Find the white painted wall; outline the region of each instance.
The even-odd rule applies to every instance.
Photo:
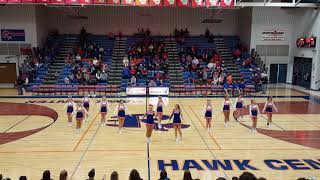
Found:
[[[126,35],[130,35],[136,32],[138,27],[146,29],[148,26],[153,34],[160,35],[168,35],[173,32],[174,28],[188,28],[191,34],[204,34],[206,27],[216,34],[231,35],[237,34],[237,25],[238,17],[237,19],[238,10],[226,10],[217,17],[223,18],[223,22],[219,24],[204,24],[200,22],[204,19],[209,18],[213,10],[198,8],[199,9],[190,8],[154,7],[127,7],[105,6],[97,6],[93,7],[87,7],[80,10],[80,15],[88,16],[87,20],[72,19],[66,15],[71,13],[64,11],[67,9],[59,9],[47,8],[47,15],[50,29],[57,28],[61,32],[74,34],[79,32],[82,26],[85,26],[88,32],[95,34],[106,34],[110,32],[118,33],[121,30]]]
[[[296,20],[294,23],[292,45],[290,57],[289,67],[289,71],[292,75],[293,68],[294,56],[312,58],[312,66],[311,85],[311,89],[316,89],[317,91],[320,87],[320,82],[315,83],[320,80],[320,24],[320,14],[319,10],[311,9],[301,9],[292,13]],[[316,49],[302,48],[297,48],[295,45],[295,40],[300,37],[309,37],[314,35],[317,39]]]
[[[239,10],[238,21],[238,28],[237,33],[243,43],[244,43],[249,47],[250,47],[251,39],[251,35],[252,17],[252,8],[243,8]]]
[[[5,6],[0,6],[0,29],[24,29],[25,31],[26,41],[20,43],[25,43],[30,44],[34,47],[35,46],[37,46],[36,29],[36,15],[35,6],[33,5],[9,5]],[[16,42],[2,42],[5,43],[18,43]],[[0,43],[2,43],[1,40],[0,38]]]

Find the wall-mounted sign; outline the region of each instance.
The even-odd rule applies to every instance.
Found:
[[[21,29],[1,29],[1,41],[25,41],[25,30]]]
[[[264,41],[284,41],[286,37],[284,36],[286,36],[286,32],[282,30],[263,30],[261,33],[261,40]]]

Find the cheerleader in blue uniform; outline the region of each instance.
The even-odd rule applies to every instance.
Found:
[[[100,112],[101,118],[101,125],[102,127],[106,127],[106,116],[109,108],[109,104],[106,98],[106,96],[103,96],[101,102]]]
[[[147,142],[150,143],[151,143],[151,138],[152,132],[154,128],[154,118],[156,118],[156,115],[154,111],[153,110],[153,105],[149,104],[148,109],[146,113],[143,117],[147,117],[146,122],[146,134]]]
[[[270,128],[272,124],[272,117],[273,109],[278,112],[278,110],[274,104],[271,96],[270,95],[267,99],[267,101],[264,106],[263,111],[263,113],[266,113],[268,118],[267,127]]]
[[[230,111],[231,105],[231,101],[230,101],[228,96],[225,96],[225,98],[222,104],[222,110],[224,115],[225,127],[229,127]]]
[[[204,109],[204,116],[206,120],[206,124],[207,132],[209,132],[210,134],[211,130],[211,125],[213,113],[214,110],[210,100],[207,100],[207,104]]]
[[[114,116],[116,112],[117,114],[118,122],[118,126],[119,130],[118,133],[121,134],[122,134],[122,129],[124,125],[124,121],[126,116],[126,112],[128,112],[129,115],[130,113],[128,111],[127,107],[125,106],[123,101],[121,99],[119,103],[115,109],[114,113],[113,114]]]
[[[69,97],[68,98],[68,99],[64,107],[66,109],[68,120],[68,126],[71,127],[72,125],[72,114],[75,108],[75,105],[73,100],[71,96]]]
[[[177,142],[182,140],[181,123],[183,118],[182,115],[180,107],[178,104],[176,104],[174,109],[173,110],[171,115],[170,118],[171,120],[173,116],[173,125],[175,133],[175,137],[176,141]],[[180,138],[177,137],[177,133],[179,133]]]
[[[157,114],[158,128],[161,129],[162,129],[161,121],[163,116],[163,108],[164,104],[162,100],[162,97],[160,96],[158,97],[157,110]]]
[[[82,99],[83,106],[87,112],[89,113],[89,111],[91,100],[90,100],[88,95],[84,95],[86,96]],[[88,114],[86,115],[86,119],[88,122]]]
[[[76,120],[77,124],[76,129],[76,133],[79,134],[80,132],[81,127],[84,116],[88,114],[88,113],[83,106],[81,102],[78,102],[74,112],[72,112],[76,114]]]
[[[259,107],[256,103],[255,100],[251,100],[251,104],[249,106],[249,110],[250,116],[252,120],[252,127],[251,132],[255,133],[257,132],[256,127],[257,127],[257,123],[258,115],[260,114]]]
[[[238,117],[242,123],[243,120],[244,108],[246,105],[242,94],[238,94],[240,95],[236,98],[234,105],[234,106],[236,110],[235,110],[233,115],[236,120],[238,120]]]

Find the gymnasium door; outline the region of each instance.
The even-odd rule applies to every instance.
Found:
[[[287,64],[271,64],[270,67],[270,74],[269,81],[272,83],[286,83],[287,71]]]
[[[308,89],[310,88],[311,80],[312,62],[312,58],[296,57],[294,57],[293,77],[293,84],[304,87]]]

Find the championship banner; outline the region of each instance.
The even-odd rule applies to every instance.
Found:
[[[220,3],[221,8],[233,8],[234,6],[234,0],[221,0]]]
[[[21,3],[21,0],[7,0],[7,3]]]
[[[92,0],[79,0],[80,4],[92,4]]]
[[[120,5],[121,4],[120,0],[108,0],[108,4],[113,4]]]
[[[204,7],[205,5],[205,0],[192,0],[192,7],[196,8],[197,7]]]
[[[286,34],[285,31],[281,30],[277,31],[278,30],[263,30],[261,33],[261,40],[264,41],[284,41],[285,39]]]
[[[162,0],[149,0],[149,6],[162,6]]]
[[[126,5],[134,5],[134,0],[121,0],[121,4]]]
[[[1,29],[1,41],[25,41],[25,31],[22,29]]]
[[[65,0],[51,0],[51,4],[59,4],[64,5],[65,4]]]
[[[176,6],[190,6],[189,0],[176,0]]]
[[[206,6],[208,7],[217,6],[221,5],[219,3],[219,0],[206,0]]]
[[[163,0],[163,6],[175,6],[176,2],[176,0]]]
[[[8,1],[4,0],[0,0],[0,3],[6,3]]]
[[[36,0],[36,3],[44,3],[42,4],[50,3],[50,0]]]
[[[93,4],[106,4],[107,2],[107,0],[93,0]]]
[[[80,4],[80,0],[65,0],[65,3],[68,4]]]
[[[135,0],[135,5],[138,6],[148,6],[148,0]]]
[[[36,0],[22,0],[22,3],[36,3]]]

